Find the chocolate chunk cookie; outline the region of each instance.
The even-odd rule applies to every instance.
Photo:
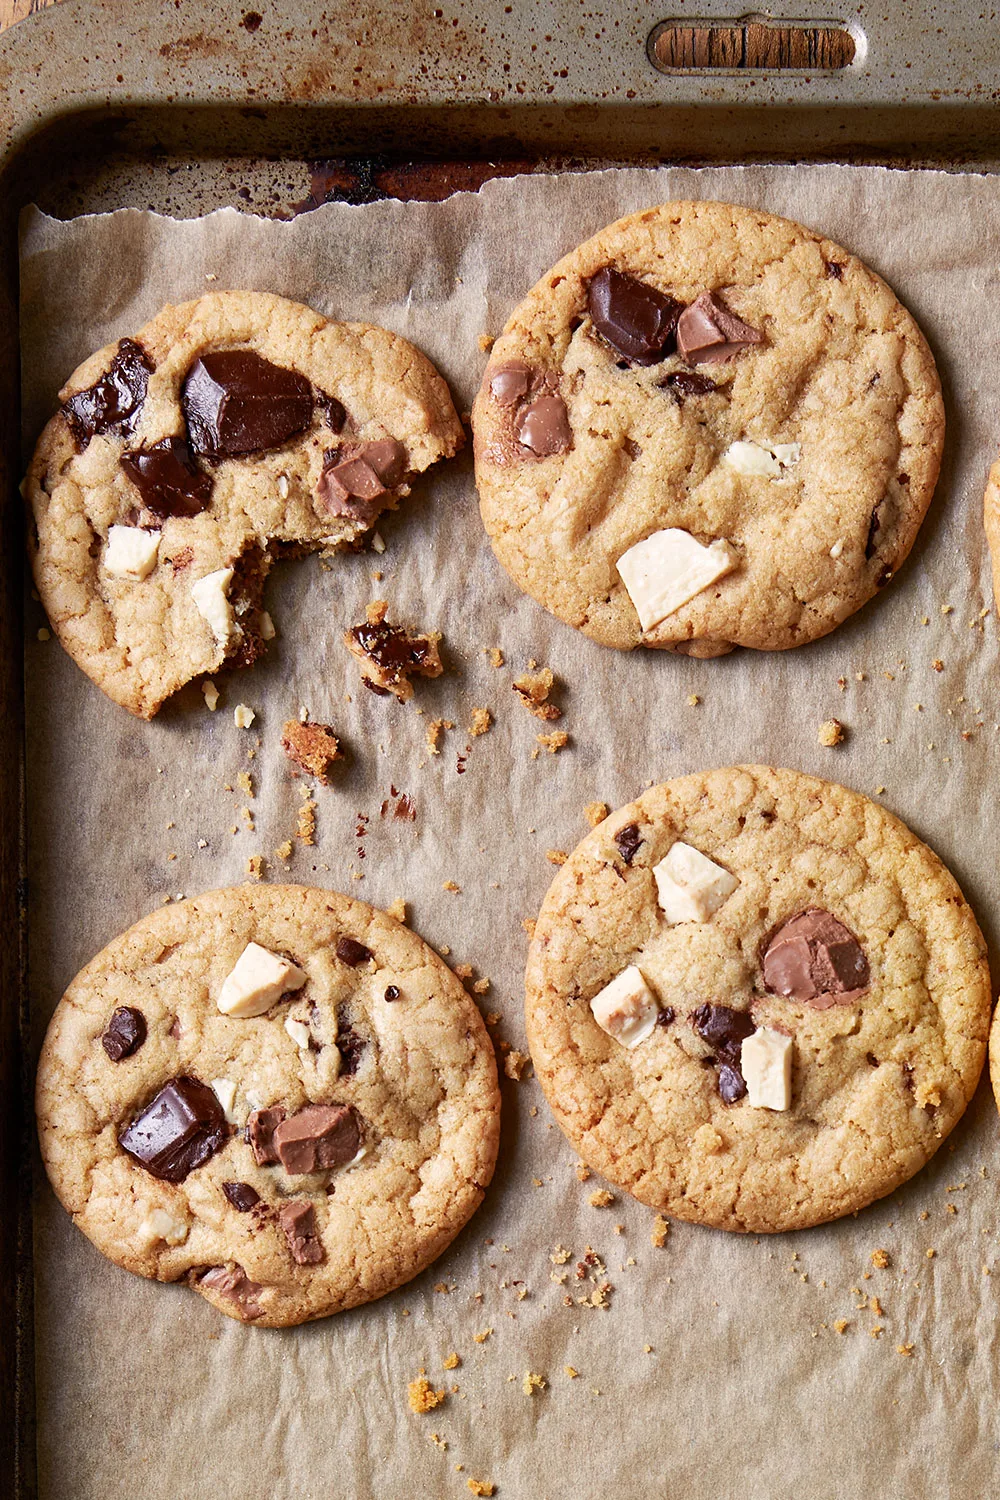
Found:
[[[494,347],[472,414],[482,517],[496,553],[516,583],[553,613],[604,644],[626,649],[641,645],[713,658],[737,646],[782,650],[825,635],[885,585],[907,557],[936,485],[944,434],[943,404],[934,360],[914,320],[882,280],[847,251],[801,226],[759,211],[713,202],[680,202],[652,208],[612,224],[557,263],[517,307]]]
[[[227,889],[161,908],[110,944],[75,978],[54,1013],[41,1054],[37,1083],[37,1114],[43,1160],[56,1193],[82,1231],[115,1263],[145,1277],[186,1282],[229,1316],[264,1326],[297,1325],[376,1298],[411,1279],[442,1252],[481,1203],[497,1157],[500,1099],[493,1050],[476,1006],[450,970],[416,935],[380,911],[332,892],[289,886]]]
[[[42,434],[24,484],[30,509],[29,544],[38,592],[62,645],[104,692],[139,716],[150,718],[183,683],[224,666],[248,665],[262,652],[269,631],[260,605],[264,581],[277,556],[348,546],[408,492],[413,477],[462,446],[462,429],[445,383],[422,354],[399,336],[365,324],[332,324],[305,306],[262,292],[223,292],[163,311],[135,335],[96,353],[76,370],[61,393],[62,406]]]
[[[981,1072],[992,1005],[985,946],[974,917],[949,871],[897,819],[859,794],[791,771],[749,766],[687,776],[652,789],[596,826],[560,869],[544,901],[530,951],[526,982],[528,1036],[536,1071],[561,1129],[590,1165],[649,1205],[684,1219],[735,1231],[766,1232],[805,1228],[855,1211],[903,1184],[929,1159],[965,1111]]]

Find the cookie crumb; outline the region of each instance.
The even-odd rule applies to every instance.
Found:
[[[310,846],[315,845],[316,813],[316,806],[307,788],[298,811],[296,830],[296,835],[303,844]]]
[[[534,938],[536,923],[536,919],[523,919],[521,924],[530,939]]]
[[[493,1483],[487,1481],[479,1480],[470,1477],[467,1481],[468,1488],[473,1495],[483,1497],[492,1497],[495,1493],[495,1487]]]
[[[579,1377],[579,1371],[572,1366],[568,1364],[563,1366],[564,1372],[568,1378],[575,1379]]]
[[[565,731],[556,731],[550,734],[540,734],[536,736],[538,743],[546,748],[550,754],[555,754],[569,743],[569,734]]]
[[[490,710],[485,707],[473,707],[471,715],[469,731],[471,737],[479,737],[489,732],[493,722]]]
[[[202,682],[202,690],[207,709],[211,712],[215,712],[219,701],[220,695],[218,689],[212,680],[209,679]]]
[[[491,986],[491,980],[484,976],[474,982],[472,988],[474,993],[478,995],[485,995],[489,990]]]
[[[609,1191],[605,1189],[600,1189],[591,1193],[588,1198],[590,1206],[598,1208],[606,1207],[614,1203],[615,1199],[613,1194]]]
[[[838,1334],[842,1335],[846,1332],[850,1325],[849,1320],[841,1318],[835,1321],[833,1327]]]
[[[496,646],[491,648],[485,648],[485,653],[492,666],[496,669],[501,668],[504,664],[504,656],[502,650]]]
[[[249,773],[245,771],[238,772],[236,780],[239,788],[248,798],[254,798],[255,794],[251,777]]]
[[[386,909],[387,914],[400,923],[405,924],[407,917],[405,901],[401,897],[397,897]]]
[[[442,889],[449,892],[456,893],[460,893],[461,887],[451,880],[448,880],[442,883]]]
[[[582,1183],[587,1182],[592,1174],[590,1168],[585,1164],[581,1162],[576,1165],[575,1172],[578,1180]]]
[[[293,845],[291,840],[286,840],[274,850],[275,857],[286,863],[290,860],[293,852]]]
[[[655,1220],[650,1235],[651,1244],[656,1248],[663,1248],[667,1242],[670,1230],[670,1223],[662,1215],[658,1215]]]
[[[886,1269],[890,1267],[891,1263],[891,1258],[887,1250],[883,1248],[878,1248],[872,1252],[870,1257],[872,1265],[879,1269]]]
[[[896,1352],[902,1356],[907,1357],[912,1357],[916,1346],[912,1343],[901,1343],[896,1346]]]
[[[239,703],[234,710],[234,722],[237,728],[244,729],[250,728],[256,717],[255,711],[244,703]]]
[[[330,768],[335,761],[343,760],[340,743],[331,726],[327,724],[307,722],[293,719],[285,722],[282,728],[281,746],[287,758],[308,774],[315,776],[322,784],[328,785]]]
[[[531,713],[541,719],[551,721],[562,717],[562,710],[554,704],[548,701],[555,682],[554,675],[549,668],[541,668],[536,671],[528,671],[512,681],[512,688],[519,696]]]
[[[492,1327],[488,1327],[480,1332],[473,1335],[473,1341],[478,1344],[484,1344],[494,1331]]]
[[[933,1248],[928,1248],[925,1253],[927,1259],[931,1259],[935,1258],[937,1251]]]
[[[818,733],[818,742],[825,747],[832,748],[842,743],[845,737],[844,726],[837,719],[829,719],[820,726]]]
[[[458,1368],[461,1364],[461,1359],[457,1352],[451,1352],[445,1356],[442,1362],[443,1368],[448,1371]]]
[[[942,660],[938,659],[934,659],[931,664],[934,671],[938,673],[942,672],[944,669],[944,664]]]
[[[410,1408],[414,1413],[423,1414],[435,1409],[445,1401],[447,1393],[443,1390],[435,1391],[426,1376],[422,1376],[408,1383],[408,1399]]]
[[[260,854],[249,856],[247,868],[249,875],[255,880],[259,881],[263,879],[265,866],[264,857]]]
[[[546,851],[546,859],[552,864],[558,866],[564,865],[567,861],[569,856],[567,852],[559,849],[550,849]]]
[[[547,1387],[547,1379],[543,1376],[529,1371],[525,1373],[522,1383],[522,1391],[526,1396],[533,1397],[536,1391],[544,1391]]]
[[[504,1057],[504,1072],[506,1077],[517,1082],[522,1081],[531,1065],[531,1056],[511,1048]]]
[[[698,694],[690,694],[687,698],[687,704],[692,707],[699,706],[702,700]]]
[[[587,821],[592,828],[598,826],[609,814],[609,806],[606,802],[597,801],[586,804],[584,811]]]
[[[435,755],[440,754],[440,745],[444,730],[454,729],[454,722],[446,719],[434,719],[428,724],[426,732],[426,742],[430,753]]]

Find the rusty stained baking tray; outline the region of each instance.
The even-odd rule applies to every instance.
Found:
[[[613,162],[868,161],[994,171],[1000,156],[1000,55],[991,44],[991,14],[964,0],[902,8],[862,3],[839,15],[791,1],[770,7],[767,21],[715,0],[665,0],[662,7],[617,0],[605,4],[480,0],[384,0],[376,12],[340,0],[230,7],[213,0],[67,0],[12,27],[0,40],[0,477],[4,500],[0,515],[0,716],[6,727],[0,766],[0,1364],[0,1493],[25,1500],[34,1493],[30,1165],[34,1148],[27,1019],[23,761],[23,552],[21,531],[16,217],[28,201],[62,217],[132,205],[187,216],[226,204],[275,215],[331,197],[441,197],[500,173]]]

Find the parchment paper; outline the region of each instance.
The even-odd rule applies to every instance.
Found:
[[[553,873],[546,850],[570,850],[585,832],[584,803],[622,804],[650,782],[702,767],[759,759],[811,771],[881,797],[951,865],[995,944],[999,884],[992,774],[1000,750],[995,627],[980,516],[985,474],[1000,435],[998,384],[1000,184],[989,178],[857,167],[637,171],[502,180],[444,203],[328,207],[287,225],[224,211],[183,223],[132,210],[63,224],[28,213],[22,255],[25,453],[53,408],[58,385],[88,352],[205,288],[258,287],[293,296],[334,317],[368,319],[405,333],[440,366],[467,411],[485,359],[478,346],[556,257],[621,213],[676,196],[729,199],[793,216],[841,241],[888,278],[924,326],[939,362],[948,401],[948,448],[937,498],[910,562],[884,594],[824,642],[779,655],[737,652],[716,662],[604,650],[551,618],[506,580],[481,531],[468,454],[431,477],[382,531],[387,551],[279,566],[266,596],[279,631],[266,662],[226,679],[213,716],[194,687],[147,725],[105,700],[54,643],[35,640],[41,610],[30,604],[27,659],[32,981],[37,1040],[66,982],[108,940],[165,898],[244,880],[249,854],[264,853],[270,877],[331,885],[383,906],[403,895],[416,931],[493,981],[482,1005],[503,1015],[496,1035],[523,1047],[521,919],[534,916]],[[445,1258],[411,1286],[372,1306],[297,1331],[257,1331],[224,1319],[187,1290],[139,1281],[102,1260],[39,1184],[36,1207],[39,1470],[43,1500],[202,1500],[461,1496],[470,1477],[494,1483],[504,1500],[743,1496],[745,1500],[978,1497],[998,1493],[997,1117],[985,1078],[966,1119],[929,1168],[891,1199],[832,1227],[766,1240],[675,1225],[664,1249],[650,1245],[651,1213],[622,1195],[598,1210],[534,1080],[505,1084],[502,1161],[484,1207]],[[444,632],[451,671],[403,707],[363,692],[338,635],[373,596],[390,599],[393,616]],[[353,759],[319,795],[316,848],[298,846],[286,872],[270,853],[292,833],[301,793],[279,748],[280,724],[303,706],[343,734]],[[540,724],[517,702],[509,681],[531,656],[556,670],[571,748],[532,759]],[[574,1270],[589,1245],[605,1260],[610,1309],[563,1304],[593,1290]],[[434,1413],[411,1415],[405,1389],[423,1365],[437,1388],[457,1387]],[[415,824],[379,818],[392,785],[416,800]],[[833,715],[850,730],[841,749],[820,748],[816,728]],[[454,719],[438,758],[424,744],[430,717]],[[476,704],[496,714],[492,733],[471,740],[465,727]],[[240,701],[258,714],[249,733],[232,721]],[[526,1371],[546,1377],[548,1389],[523,1394]],[[249,769],[256,797],[227,791]],[[360,812],[369,818],[361,861],[354,829]],[[483,650],[499,644],[508,665],[495,671]],[[872,1270],[874,1248],[889,1250],[891,1268]]]

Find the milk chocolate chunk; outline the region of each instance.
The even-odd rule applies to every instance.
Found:
[[[134,430],[146,395],[149,376],[154,367],[142,347],[130,339],[121,339],[109,370],[91,387],[70,397],[61,408],[78,445],[84,449],[94,435],[114,431],[127,436]]]
[[[258,1300],[260,1295],[265,1289],[264,1285],[252,1281],[241,1266],[235,1265],[213,1267],[199,1278],[199,1284],[211,1288],[234,1305],[239,1317],[245,1321],[251,1321],[263,1315],[265,1310]]]
[[[572,436],[568,420],[567,408],[561,396],[550,394],[541,394],[519,412],[516,434],[518,442],[539,457],[552,456],[569,450],[572,445]]]
[[[352,967],[357,967],[369,960],[373,957],[371,950],[357,940],[345,935],[338,939],[335,950],[338,959]]]
[[[140,1011],[132,1007],[120,1007],[115,1009],[101,1038],[102,1045],[111,1062],[117,1063],[133,1055],[142,1045],[146,1039],[147,1029],[145,1019]]]
[[[207,351],[193,363],[186,376],[181,399],[191,446],[196,453],[217,457],[232,457],[276,448],[305,429],[312,419],[314,403],[310,380],[297,372],[272,364],[251,350]]]
[[[373,517],[381,507],[376,505],[390,490],[402,483],[407,467],[407,453],[403,444],[391,438],[331,450],[325,455],[324,468],[316,488],[316,496],[332,514],[350,516],[364,519],[374,505]]]
[[[857,939],[844,924],[825,909],[810,908],[791,917],[777,927],[767,941],[762,962],[765,986],[769,991],[811,1004],[816,1009],[852,1004],[868,986],[870,973],[868,961]]]
[[[291,1175],[300,1175],[343,1166],[357,1155],[361,1140],[360,1120],[352,1106],[311,1104],[284,1120],[274,1132],[273,1142],[282,1166]]]
[[[591,280],[588,287],[588,311],[595,329],[616,353],[637,364],[649,365],[664,357],[672,347],[672,340],[683,305],[674,298],[631,276],[605,266]]]
[[[228,1133],[224,1112],[213,1090],[195,1078],[183,1075],[169,1081],[138,1116],[119,1135],[119,1144],[141,1166],[157,1178],[176,1183],[183,1181],[191,1171],[208,1161],[226,1141]]]
[[[213,486],[213,478],[196,466],[186,441],[179,437],[168,437],[147,448],[124,453],[120,460],[121,469],[140,492],[145,508],[161,519],[172,517],[192,517],[203,511],[209,503]]]
[[[298,1264],[317,1264],[325,1258],[323,1247],[317,1235],[314,1206],[306,1200],[293,1200],[282,1205],[278,1215],[281,1227],[286,1237],[294,1261]]]
[[[225,1196],[231,1205],[240,1213],[250,1212],[260,1201],[260,1196],[250,1184],[239,1181],[226,1181],[222,1185]]]
[[[704,292],[682,312],[677,322],[676,338],[679,355],[689,364],[725,362],[747,348],[764,342],[764,335],[744,322],[729,310],[713,292]]]
[[[515,364],[499,367],[493,374],[490,383],[490,392],[493,398],[500,406],[506,407],[518,405],[529,392],[533,372],[527,365]]]
[[[616,845],[623,861],[627,866],[631,865],[637,851],[644,841],[639,833],[638,824],[629,824],[618,830],[613,837]]]
[[[273,1140],[274,1132],[286,1117],[286,1112],[281,1105],[254,1111],[250,1114],[247,1124],[247,1134],[257,1165],[269,1165],[277,1163],[279,1159]]]

